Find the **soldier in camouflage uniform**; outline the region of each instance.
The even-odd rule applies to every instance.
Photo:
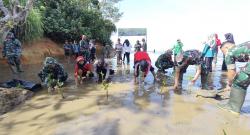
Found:
[[[3,44],[4,45],[2,53],[3,55],[3,57],[7,57],[8,64],[10,65],[11,69],[14,73],[19,72],[24,72],[21,69],[21,63],[20,59],[22,50],[21,49],[21,42],[17,39],[15,38],[13,33],[9,32],[7,35],[6,39]]]
[[[90,61],[90,46],[88,42],[87,41],[87,37],[84,35],[82,35],[82,39],[79,44],[80,46],[80,55],[84,57],[84,59],[85,57],[87,61]]]
[[[165,73],[165,70],[169,68],[172,68],[174,66],[174,62],[172,60],[172,52],[173,51],[169,50],[164,53],[165,54],[160,55],[155,63],[155,65],[158,69],[158,71]]]
[[[202,89],[208,89],[207,84],[208,79],[207,77],[209,73],[209,72],[206,67],[202,58],[201,57],[202,55],[200,51],[196,50],[188,50],[184,52],[178,55],[177,54],[176,61],[177,63],[175,75],[175,80],[174,89],[181,89],[182,87],[183,74],[186,73],[186,69],[187,69],[189,65],[195,65],[197,66],[197,70],[195,76],[192,80],[193,85],[198,78],[200,74],[201,75],[201,79]]]
[[[230,98],[228,103],[226,104],[220,104],[219,106],[224,109],[233,113],[235,113],[239,114],[245,99],[247,89],[250,83],[250,60],[249,62],[250,54],[250,42],[246,42],[236,46],[234,43],[230,42],[226,41],[228,42],[223,43],[221,47],[221,51],[224,53],[225,57],[225,62],[227,66],[228,70],[228,84],[231,88]],[[242,68],[240,72],[236,74],[236,67],[235,63],[236,61],[241,62],[247,62],[246,66]]]
[[[55,87],[61,87],[66,80],[67,80],[68,76],[66,72],[64,70],[63,66],[57,62],[58,61],[51,57],[47,57],[44,62],[44,66],[43,68],[38,75],[40,77],[41,81],[45,83],[46,84],[48,88],[48,92],[50,93],[55,90]]]

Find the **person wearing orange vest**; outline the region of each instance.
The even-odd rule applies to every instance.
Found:
[[[147,52],[143,52],[138,50],[134,55],[134,66],[135,70],[134,75],[134,80],[136,84],[137,82],[137,78],[139,75],[139,70],[141,70],[143,74],[142,78],[143,76],[142,82],[144,83],[145,78],[150,70],[153,75],[155,80],[155,75],[156,77],[154,70],[154,69],[151,64],[151,60]]]
[[[88,63],[84,57],[82,56],[78,56],[76,60],[75,69],[74,73],[76,86],[78,86],[78,85],[83,83],[83,79],[87,77],[87,76],[92,77],[93,77],[92,69],[92,65]]]

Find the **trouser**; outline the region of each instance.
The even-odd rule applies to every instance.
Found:
[[[120,62],[122,59],[122,52],[121,51],[117,51],[117,62]]]
[[[7,56],[8,64],[13,66],[17,66],[21,64],[20,57],[16,56],[9,56],[8,58]]]
[[[201,74],[201,85],[202,89],[206,90],[210,89],[208,87],[208,80],[209,76],[208,78],[209,74],[209,71],[206,71],[206,69],[202,69]]]
[[[20,57],[16,56],[11,56],[7,57],[8,64],[9,64],[11,69],[13,73],[17,73],[16,72],[17,69],[18,72],[21,72],[21,62]],[[16,68],[16,70],[14,69]]]
[[[215,52],[213,59],[213,63],[216,64],[217,62],[217,58],[218,52]]]
[[[124,62],[125,60],[125,56],[127,60],[127,63],[130,63],[130,53],[129,52],[125,52],[123,59]]]
[[[222,67],[222,71],[227,71],[227,66],[225,62],[225,55],[223,55],[223,62]]]
[[[212,65],[213,57],[205,57],[205,63],[208,71],[211,72],[212,72]]]
[[[145,60],[141,60],[143,61],[139,61],[135,63],[135,72],[134,73],[135,77],[139,77],[139,74],[140,68],[141,66],[141,71],[147,73],[149,68],[149,71],[153,73],[154,72],[154,68]],[[146,77],[146,74],[144,74],[144,77]],[[143,66],[144,68],[145,69],[142,68]]]
[[[186,70],[188,67],[188,65],[186,66],[181,67],[183,68],[177,67],[176,68],[177,71],[175,72],[179,72],[179,76],[178,85],[178,89],[182,89],[183,76],[185,72],[186,74]]]
[[[105,67],[101,66],[97,66],[96,71],[98,75],[98,79],[99,77],[98,81],[101,82],[106,78],[107,70]]]
[[[90,54],[90,58],[92,62],[93,61],[96,59],[95,54],[91,53],[93,54]]]
[[[208,89],[208,79],[209,71],[207,71],[206,66],[202,65],[201,66],[201,81],[202,89]],[[182,88],[183,76],[185,72],[186,74],[186,68],[187,70],[188,66],[185,66],[181,68],[177,67],[176,70],[180,70],[179,73],[178,88],[180,89]]]
[[[232,85],[233,88],[241,90],[247,90],[247,89],[250,84],[250,62],[248,62],[246,66],[238,73],[237,74],[234,79]]]

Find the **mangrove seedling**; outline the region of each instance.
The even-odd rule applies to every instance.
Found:
[[[101,73],[102,81],[102,86],[105,91],[106,91],[106,96],[108,100],[109,92],[109,90],[108,92],[110,85],[110,83],[104,79],[104,75],[105,74]]]
[[[167,84],[167,81],[165,77],[162,79],[162,84],[160,93],[162,94],[163,93],[163,89],[166,88]]]
[[[64,84],[65,83],[58,81],[60,80],[53,79],[51,74],[49,74],[48,77],[47,81],[48,85],[49,86],[53,86],[53,89],[57,89],[58,93],[60,94],[62,98],[65,98],[61,89],[61,88]]]
[[[223,134],[226,135],[227,135],[227,134],[223,128]]]
[[[17,88],[23,89],[25,87],[20,83],[18,83],[16,87]]]

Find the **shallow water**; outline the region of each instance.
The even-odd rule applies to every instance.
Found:
[[[91,80],[87,80],[82,86],[76,89],[74,86],[73,74],[73,64],[68,64],[61,60],[64,64],[66,70],[71,74],[66,86],[63,89],[66,99],[61,99],[60,95],[49,96],[45,89],[37,93],[32,99],[27,101],[12,111],[0,117],[0,135],[18,134],[23,135],[29,134],[30,135],[50,135],[54,134],[59,135],[100,135],[116,135],[118,134],[125,135],[129,134],[134,135],[146,134],[153,135],[158,134],[185,135],[219,135],[223,134],[223,130],[230,135],[250,135],[250,129],[250,98],[249,89],[243,109],[243,115],[236,116],[217,108],[216,103],[223,102],[212,99],[197,98],[187,91],[188,77],[195,74],[194,66],[190,66],[187,73],[185,74],[183,84],[184,90],[178,93],[174,93],[171,86],[172,81],[168,81],[167,87],[163,88],[158,84],[153,82],[151,73],[146,79],[146,86],[133,84],[133,75],[132,65],[123,65],[116,68],[116,72],[111,85],[108,90],[108,98],[101,85],[95,83]],[[220,71],[220,66],[217,66],[216,70],[211,77],[209,84],[213,89],[219,89],[225,87],[225,74]],[[42,65],[30,65],[24,67],[26,72],[17,77],[40,82],[36,75]],[[1,65],[0,76],[0,81],[4,81],[11,78],[9,69]],[[150,53],[153,62],[159,54]],[[171,77],[171,69],[167,74]],[[198,80],[196,86],[200,85]],[[115,63],[112,67],[116,67]]]

